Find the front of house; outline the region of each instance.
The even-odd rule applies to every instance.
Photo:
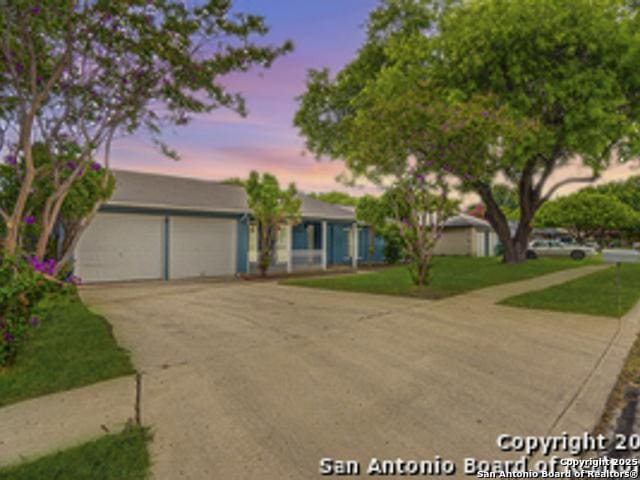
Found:
[[[75,251],[74,272],[86,282],[145,280],[167,280],[204,277],[221,277],[258,272],[258,228],[252,220],[244,188],[196,179],[127,171],[115,171],[116,189],[111,199],[103,205],[83,235]],[[327,269],[336,266],[357,267],[359,263],[384,261],[382,238],[376,237],[373,257],[369,258],[369,226],[357,224],[354,210],[301,195],[301,223],[281,229],[271,272],[295,272]],[[447,220],[443,237],[436,248],[436,255],[492,256],[496,239],[487,222],[463,214]]]
[[[216,276],[229,276],[256,271],[258,255],[257,229],[251,220],[251,212],[247,205],[245,192],[242,187],[186,178],[126,171],[115,171],[116,189],[112,198],[104,204],[81,238],[75,253],[75,272],[86,282],[141,280],[164,280]],[[278,243],[273,269],[292,272],[313,269],[325,269],[335,265],[355,266],[366,257],[365,229],[358,229],[354,214],[346,209],[301,195],[302,222],[292,227],[283,228]]]

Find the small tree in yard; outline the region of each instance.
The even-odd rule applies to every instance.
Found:
[[[448,198],[449,186],[443,175],[430,177],[414,169],[401,179],[390,189],[384,195],[384,200],[387,204],[398,226],[403,241],[405,255],[410,265],[410,271],[414,284],[420,287],[427,285],[431,262],[436,244],[441,237],[446,219],[457,211],[457,203]]]
[[[276,245],[282,226],[297,224],[300,220],[300,213],[301,201],[297,196],[297,190],[294,184],[290,184],[286,190],[282,190],[276,177],[268,173],[261,175],[253,170],[245,184],[248,200],[248,204],[258,225],[259,233],[258,240],[259,255],[258,264],[262,276],[266,276],[267,271],[275,255]]]
[[[359,221],[367,224],[369,228],[368,233],[368,253],[369,265],[371,265],[375,251],[375,240],[376,236],[384,227],[389,214],[388,207],[381,199],[370,195],[365,195],[359,199],[356,208],[356,216]]]
[[[538,212],[534,221],[535,225],[545,227],[555,227],[566,228],[581,244],[586,239],[593,236],[602,236],[609,231],[626,231],[636,229],[640,221],[640,215],[630,207],[617,199],[612,195],[599,193],[592,191],[580,191],[573,194],[553,200],[545,204]]]
[[[115,136],[146,128],[166,155],[178,157],[158,138],[163,125],[185,125],[193,114],[210,112],[218,108],[228,108],[242,115],[246,113],[243,98],[238,94],[228,92],[220,80],[223,75],[236,71],[245,71],[255,65],[267,67],[278,57],[291,49],[289,41],[277,46],[257,46],[252,36],[266,34],[268,30],[261,16],[233,13],[231,0],[211,0],[193,3],[174,0],[96,2],[12,0],[0,3],[0,59],[4,67],[0,70],[0,148],[8,164],[20,164],[20,183],[14,203],[0,208],[4,234],[0,240],[0,247],[6,256],[15,255],[21,242],[22,223],[32,195],[43,195],[35,186],[45,179],[50,187],[39,211],[30,212],[40,226],[33,254],[43,262],[63,204],[73,185],[92,164],[98,151],[104,155],[103,167],[108,167],[111,143]],[[51,160],[44,168],[36,166],[33,154],[34,141],[46,149]]]

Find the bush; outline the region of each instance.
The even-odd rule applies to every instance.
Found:
[[[63,290],[61,285],[45,276],[52,268],[52,262],[38,262],[32,259],[16,258],[5,257],[0,260],[0,366],[11,364],[14,360],[19,347],[25,340],[31,330],[38,326],[40,319],[37,313],[37,305],[47,293]]]
[[[392,224],[385,227],[381,234],[384,240],[383,253],[386,262],[390,264],[395,264],[402,260],[404,255],[403,248],[403,241],[398,226],[394,224]]]

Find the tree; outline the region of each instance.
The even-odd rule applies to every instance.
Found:
[[[443,232],[445,220],[457,210],[457,203],[448,198],[449,185],[442,175],[428,176],[420,169],[413,168],[404,177],[398,180],[394,186],[385,192],[383,202],[389,206],[403,241],[405,254],[410,264],[409,268],[414,284],[421,287],[428,283],[428,276],[434,249]]]
[[[258,224],[259,234],[259,268],[262,276],[266,276],[267,271],[275,254],[276,244],[282,226],[297,224],[300,220],[300,213],[301,201],[297,196],[297,189],[292,182],[286,190],[281,190],[278,181],[275,176],[265,173],[261,176],[253,170],[245,184],[248,200],[248,206],[252,209],[254,218]]]
[[[369,263],[371,266],[375,250],[375,240],[377,233],[383,229],[386,223],[387,218],[389,214],[389,208],[382,199],[371,195],[365,195],[358,200],[356,211],[357,220],[368,225],[368,253]]]
[[[640,221],[640,214],[627,205],[621,202],[612,195],[582,190],[570,195],[558,198],[548,202],[537,212],[534,223],[538,226],[547,227],[566,228],[582,244],[586,238],[597,236],[603,237],[606,233],[613,230],[623,231],[637,228]]]
[[[247,114],[242,95],[228,92],[221,80],[224,75],[236,71],[245,71],[255,65],[269,67],[274,60],[292,48],[290,41],[278,46],[257,46],[251,38],[255,35],[264,35],[269,30],[260,16],[231,13],[231,0],[208,0],[193,6],[177,0],[111,2],[41,1],[16,0],[0,3],[0,57],[4,66],[0,73],[0,148],[9,164],[19,163],[23,173],[14,204],[0,209],[4,233],[0,246],[6,255],[14,254],[20,242],[22,219],[40,178],[48,178],[52,187],[39,212],[32,212],[41,229],[34,253],[39,260],[43,259],[66,197],[83,171],[91,167],[98,151],[103,155],[103,167],[108,168],[111,143],[115,136],[146,128],[165,154],[178,158],[159,138],[163,124],[185,125],[194,113],[206,113],[218,108],[228,108],[242,115]],[[52,161],[43,171],[35,165],[32,148],[34,139],[46,148]]]
[[[614,181],[593,187],[589,187],[584,190],[611,195],[618,199],[618,200],[634,209],[635,211],[640,212],[640,176],[632,176],[622,181]]]
[[[226,185],[239,186],[244,187],[245,185],[245,180],[242,179],[238,177],[229,177],[231,178],[224,179],[219,182],[220,183]]]
[[[402,174],[417,159],[429,161],[433,171],[443,170],[462,191],[475,191],[487,208],[487,217],[504,246],[506,263],[525,261],[532,220],[537,210],[566,184],[593,181],[615,158],[625,161],[638,153],[638,77],[634,73],[640,51],[634,9],[621,7],[619,1],[561,0],[520,1],[514,0],[480,0],[473,2],[385,1],[370,16],[367,40],[354,60],[331,79],[327,70],[311,71],[295,122],[306,140],[307,148],[317,155],[344,159],[354,176],[363,175],[373,179]],[[506,184],[518,193],[518,226],[513,237],[495,184]],[[551,181],[554,171],[574,160],[591,169],[591,175]]]
[[[310,193],[309,195],[310,197],[327,203],[346,206],[353,206],[355,207],[358,203],[358,198],[352,196],[347,193],[338,191],[329,191],[331,192]]]
[[[57,224],[63,231],[48,237],[45,253],[46,258],[53,260],[56,273],[66,263],[73,254],[79,237],[79,233],[92,218],[96,210],[96,206],[110,197],[115,186],[115,180],[109,171],[95,161],[79,172],[77,179],[72,184],[62,203],[57,219]],[[37,243],[42,237],[42,224],[36,221],[37,215],[42,211],[44,204],[51,195],[54,187],[47,173],[52,171],[58,162],[66,160],[66,168],[60,172],[62,182],[76,169],[73,160],[76,156],[71,155],[65,159],[52,159],[45,145],[37,143],[32,146],[34,167],[42,174],[36,176],[33,187],[33,192],[28,198],[19,232],[20,245],[21,250],[30,253],[36,251]],[[10,210],[15,203],[25,174],[23,162],[12,164],[0,165],[0,209]],[[5,226],[0,223],[0,236],[5,234]]]

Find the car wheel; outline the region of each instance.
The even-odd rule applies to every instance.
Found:
[[[538,256],[535,251],[531,250],[528,250],[526,253],[526,258],[529,259],[537,259],[538,257]]]
[[[577,250],[575,250],[570,253],[570,257],[575,260],[581,260],[585,258],[585,254],[583,251]]]

